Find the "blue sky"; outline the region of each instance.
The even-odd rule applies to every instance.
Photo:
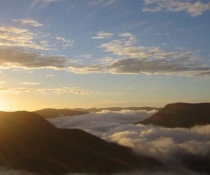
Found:
[[[30,0],[1,0],[0,5],[0,110],[34,110],[47,107],[60,108],[124,106],[154,106],[161,107],[168,103],[179,102],[210,102],[210,96],[209,90],[210,84],[210,36],[210,2],[206,0],[138,0]]]

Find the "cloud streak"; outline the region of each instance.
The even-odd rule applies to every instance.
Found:
[[[107,0],[109,1],[105,0],[92,0],[87,4],[90,5],[99,5],[108,6],[116,2],[116,0]]]
[[[61,0],[41,0],[41,1],[48,4],[54,2],[63,1]],[[40,1],[40,0],[36,0],[36,1]]]
[[[113,36],[113,33],[109,33],[101,31],[97,33],[97,35],[92,37],[92,39],[108,39]]]
[[[35,86],[36,85],[40,85],[42,83],[38,82],[24,82],[20,84],[27,85],[31,85]]]
[[[81,88],[75,87],[68,87],[52,88],[36,88],[22,87],[19,87],[15,88],[2,88],[0,89],[0,93],[8,93],[13,94],[30,93],[36,93],[48,95],[53,94],[61,95],[62,94],[73,94],[84,95],[88,95],[94,93],[90,90],[86,90]],[[32,85],[36,85],[34,84],[29,84]],[[27,85],[29,85],[28,82]]]
[[[144,0],[146,6],[142,9],[145,12],[158,12],[163,10],[165,11],[178,12],[182,12],[182,11],[186,12],[192,16],[193,17],[195,17],[201,15],[206,11],[209,11],[210,9],[210,3],[204,3],[201,1],[190,2],[193,0],[188,1],[186,0],[166,0],[168,1],[162,0]]]
[[[13,21],[18,23],[22,25],[27,25],[35,27],[39,27],[44,26],[44,25],[35,20],[28,18],[27,19],[23,19],[17,20],[18,19],[13,20]]]

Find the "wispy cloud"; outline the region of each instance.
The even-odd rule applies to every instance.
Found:
[[[66,94],[73,94],[84,95],[88,95],[92,93],[92,91],[76,87],[68,87],[52,88],[37,88],[21,87],[17,87],[15,88],[4,88],[0,89],[0,93],[8,93],[13,94],[30,93],[36,93],[48,95],[51,94],[59,94],[57,95]]]
[[[47,75],[45,76],[47,77],[54,77],[54,75],[49,74]]]
[[[100,5],[107,6],[112,4],[116,2],[116,0],[107,0],[109,1],[105,0],[92,0],[87,4],[92,5]]]
[[[35,20],[27,18],[28,19],[24,19],[16,20],[18,19],[13,20],[13,21],[18,23],[22,25],[29,25],[35,27],[40,27],[44,25],[40,23]]]
[[[166,11],[177,12],[185,11],[193,17],[195,17],[201,15],[206,11],[209,11],[210,9],[210,2],[206,3],[201,2],[203,1],[198,1],[192,2],[192,0],[154,0],[144,0],[146,6],[142,9],[145,12],[156,12],[164,10]]]
[[[109,0],[109,1],[104,4],[106,5],[110,5],[116,2],[118,0]]]
[[[41,0],[41,1],[45,3],[50,3],[54,2],[63,1],[61,0]],[[36,0],[36,1],[40,1],[40,0]]]
[[[27,85],[31,85],[35,86],[36,85],[40,85],[42,83],[38,82],[24,82],[20,84]]]
[[[101,31],[97,33],[97,35],[92,37],[92,39],[107,39],[113,36],[113,33],[109,33]]]
[[[65,47],[72,46],[75,41],[73,40],[66,39],[63,37],[58,36],[57,38],[56,36],[56,40],[61,41],[63,45],[63,47]]]
[[[77,58],[88,58],[86,59],[93,57],[93,55],[91,54],[85,54],[81,55],[75,57]]]
[[[103,3],[104,0],[92,0],[87,4],[90,5],[97,5]]]

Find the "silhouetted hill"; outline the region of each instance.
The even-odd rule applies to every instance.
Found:
[[[210,124],[210,103],[200,103],[196,104],[180,103],[177,103],[173,104],[169,104],[165,106],[165,107],[155,114],[149,118],[139,123],[144,124],[151,124],[156,125],[173,128],[176,127],[190,128],[196,125],[201,125]]]
[[[58,109],[46,108],[48,109],[44,109],[35,111],[34,112],[45,118],[53,118],[61,116],[69,116],[82,115],[87,114],[90,112],[83,111],[79,111],[68,109]]]
[[[127,171],[144,168],[148,169],[152,169],[155,167],[160,167],[160,164],[155,160],[151,158],[138,156],[129,148],[117,145],[113,143],[109,143],[97,137],[77,129],[59,129],[48,122],[36,113],[28,112],[0,112],[0,166],[5,166],[14,169],[22,169],[49,175],[55,175],[78,172],[83,173],[110,173],[122,171]]]

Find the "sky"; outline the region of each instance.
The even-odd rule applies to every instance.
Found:
[[[210,101],[209,89],[210,85],[210,29],[210,1],[204,0],[88,0],[0,0],[0,110],[35,110],[45,108],[75,108],[79,107],[86,108],[94,107],[131,106],[145,106],[162,107],[168,103],[181,102],[197,103]]]

